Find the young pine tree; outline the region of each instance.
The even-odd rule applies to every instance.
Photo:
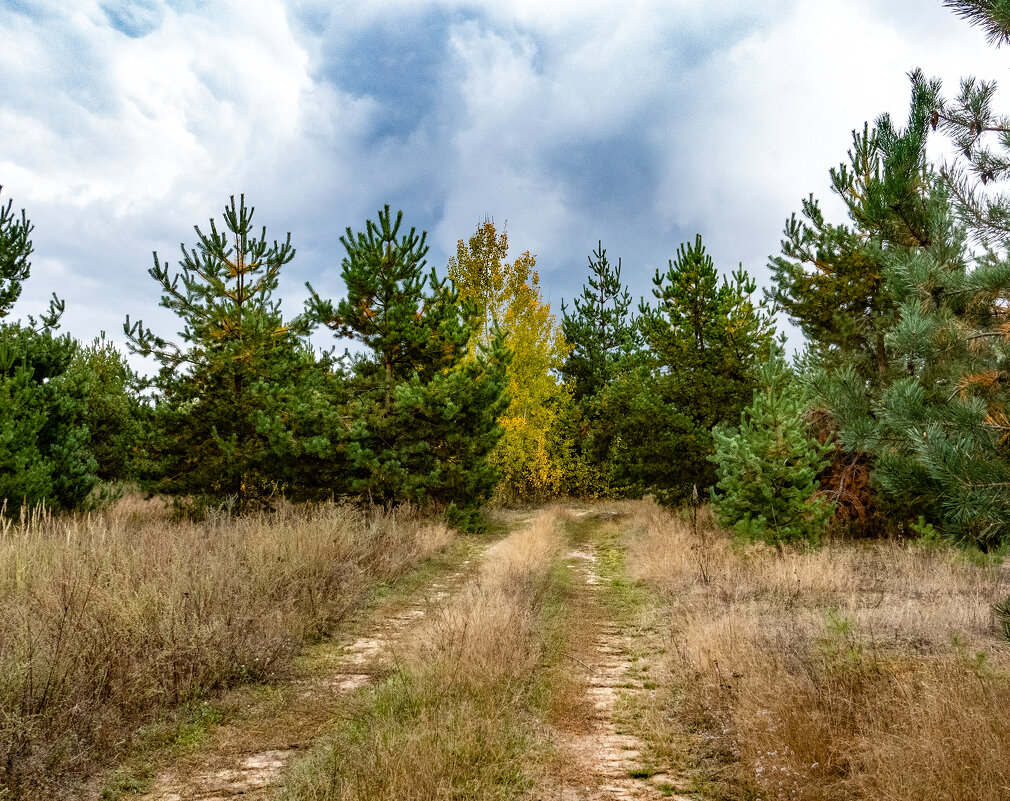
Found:
[[[338,378],[318,363],[303,337],[307,330],[296,321],[285,323],[275,294],[281,269],[295,256],[289,240],[268,242],[265,227],[257,233],[253,225],[254,209],[233,196],[224,210],[222,229],[212,218],[208,232],[196,227],[197,245],[190,249],[183,245],[179,272],[174,273],[154,255],[154,266],[148,271],[161,287],[161,305],[176,313],[183,324],[180,346],[127,319],[124,329],[134,353],[155,358],[160,364],[151,432],[147,445],[147,486],[153,491],[187,496],[234,500],[239,511],[267,502],[273,494],[305,490],[291,484],[303,461],[334,459],[334,399],[340,391]]]
[[[63,304],[55,295],[39,322],[29,315],[27,324],[5,320],[30,274],[31,236],[32,226],[23,209],[19,215],[12,214],[12,201],[0,206],[0,502],[9,514],[16,514],[22,507],[39,505],[68,509],[87,507],[96,500],[92,494],[101,478],[121,478],[127,471],[130,436],[135,420],[136,402],[125,384],[104,381],[101,366],[71,336],[55,334]]]
[[[562,332],[570,348],[561,372],[573,400],[563,408],[561,417],[566,429],[565,439],[573,446],[573,463],[579,467],[579,480],[575,486],[580,494],[595,496],[610,494],[614,491],[614,460],[619,441],[617,434],[619,413],[610,405],[615,396],[612,386],[625,381],[641,362],[641,338],[639,328],[631,307],[632,299],[621,278],[621,262],[611,264],[600,241],[597,249],[589,258],[589,274],[580,296],[575,298],[571,311],[562,301]]]
[[[600,241],[598,247],[589,259],[590,271],[580,297],[574,299],[571,313],[562,301],[562,331],[571,349],[562,368],[562,377],[573,389],[573,396],[577,403],[596,395],[602,388],[612,382],[624,364],[639,347],[639,335],[631,308],[632,298],[621,278],[621,260],[615,266],[610,263]]]
[[[718,483],[713,495],[713,504],[719,520],[747,539],[759,539],[771,543],[816,542],[834,511],[832,503],[818,493],[818,475],[829,462],[828,455],[834,449],[830,443],[818,443],[804,417],[809,400],[786,364],[779,348],[758,370],[758,384],[751,404],[742,412],[738,429],[718,426],[714,429],[715,453],[709,457],[716,465]]]
[[[638,372],[622,389],[625,394],[616,469],[632,494],[651,492],[670,504],[688,498],[694,485],[707,488],[714,483],[714,470],[706,458],[713,450],[711,431],[716,424],[737,419],[753,393],[757,368],[771,343],[772,327],[762,304],[755,305],[750,298],[757,286],[742,269],[721,280],[699,234],[693,244],[682,244],[665,272],[657,271],[654,280],[655,307],[640,305],[643,336],[651,351],[651,370]]]
[[[22,208],[20,216],[13,212],[13,200],[9,198],[6,205],[0,204],[0,318],[6,317],[21,294],[23,282],[29,277],[31,265],[29,259],[33,251],[33,246],[30,237],[33,227]]]
[[[361,498],[390,505],[407,501],[450,509],[466,518],[491,494],[500,476],[487,460],[500,435],[497,419],[503,404],[507,355],[502,338],[491,334],[467,359],[467,349],[476,318],[473,303],[461,303],[457,293],[432,271],[426,271],[426,233],[401,233],[402,211],[393,218],[388,205],[378,213],[378,223],[368,220],[364,232],[353,233],[349,227],[341,240],[347,253],[340,272],[349,293],[336,304],[322,298],[310,287],[306,316],[331,328],[338,336],[357,340],[367,351],[355,360],[349,386],[347,459],[351,470],[349,491]]]

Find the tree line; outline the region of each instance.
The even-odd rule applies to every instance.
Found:
[[[466,522],[486,500],[528,501],[563,495],[657,494],[674,503],[694,486],[711,484],[712,467],[696,456],[709,448],[711,425],[740,410],[751,394],[751,375],[771,339],[771,317],[749,298],[756,287],[744,272],[722,282],[699,237],[655,276],[654,302],[632,310],[630,296],[601,244],[590,259],[588,284],[559,322],[543,299],[534,254],[509,259],[508,234],[486,218],[458,248],[443,274],[427,265],[426,233],[404,227],[403,214],[384,208],[359,231],[345,230],[340,274],[347,291],[341,299],[324,298],[311,286],[302,314],[286,320],[276,294],[281,272],[296,255],[290,239],[270,240],[243,198],[231,198],[220,219],[195,229],[195,245],[183,245],[175,267],[155,254],[149,273],[159,289],[161,305],[175,313],[181,329],[174,339],[127,317],[124,328],[131,353],[154,359],[158,373],[146,380],[133,373],[123,355],[103,338],[87,346],[58,331],[63,302],[55,298],[40,320],[4,321],[0,331],[3,491],[8,515],[36,503],[78,509],[101,501],[109,481],[137,481],[146,491],[173,497],[180,510],[194,513],[224,499],[242,511],[282,496],[299,501],[341,496],[389,506],[405,502],[436,507]],[[32,223],[8,201],[3,211],[0,274],[5,319],[30,272]],[[352,352],[317,351],[307,336],[320,326],[357,345]]]
[[[651,496],[673,505],[711,497],[722,521],[743,535],[777,542],[817,540],[827,530],[865,535],[934,533],[987,549],[1003,546],[1010,528],[1010,259],[1010,200],[994,188],[1010,169],[1010,121],[993,110],[995,84],[966,79],[955,99],[915,70],[909,115],[903,127],[885,115],[855,131],[846,161],[830,171],[832,191],[846,204],[847,220],[829,222],[813,195],[786,222],[780,254],[771,258],[772,284],[758,298],[756,282],[741,268],[721,277],[700,237],[685,243],[653,278],[652,298],[635,302],[602,241],[589,257],[584,290],[557,317],[542,297],[534,254],[509,255],[508,231],[485,218],[441,271],[428,267],[426,238],[386,206],[359,231],[346,228],[340,272],[347,294],[332,300],[312,289],[300,315],[285,319],[276,295],[280,274],[296,255],[290,239],[270,240],[242,196],[202,229],[174,267],[155,255],[150,274],[182,328],[174,340],[128,318],[124,328],[131,352],[155,359],[158,374],[142,380],[107,340],[84,344],[57,332],[64,303],[54,296],[47,312],[23,322],[6,319],[30,271],[32,226],[25,213],[0,204],[0,491],[8,515],[38,502],[71,509],[101,502],[119,480],[171,497],[183,514],[227,501],[241,512],[282,497],[300,501],[336,497],[389,505],[408,502],[441,510],[460,525],[476,525],[487,500],[528,501],[558,496]],[[1010,18],[988,3],[953,0],[948,5],[1005,42]],[[773,324],[777,313],[793,321],[807,340],[803,353],[790,362]],[[931,163],[925,146],[934,136],[947,136],[961,155],[945,164]],[[335,348],[319,352],[307,339],[320,326],[334,333]]]

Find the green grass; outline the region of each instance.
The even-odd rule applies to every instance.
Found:
[[[170,716],[140,728],[137,732],[131,758],[117,768],[107,780],[99,795],[103,801],[114,801],[148,792],[155,774],[154,756],[160,760],[175,758],[195,750],[202,744],[210,731],[222,721],[224,712],[205,701],[194,701],[179,708]]]

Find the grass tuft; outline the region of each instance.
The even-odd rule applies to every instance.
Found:
[[[287,801],[315,801],[395,798],[401,801],[449,799],[510,799],[523,796],[535,785],[537,765],[548,746],[538,719],[539,669],[549,661],[559,542],[553,512],[539,516],[532,525],[491,547],[478,577],[442,608],[432,613],[399,656],[397,669],[380,686],[359,694],[348,714],[321,746],[291,771],[279,796]]]

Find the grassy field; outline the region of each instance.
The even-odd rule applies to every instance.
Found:
[[[104,513],[69,519],[39,513],[18,522],[5,521],[0,532],[0,783],[0,799],[66,798],[94,766],[129,748],[134,731],[172,709],[192,707],[210,692],[236,683],[269,679],[284,668],[306,639],[329,633],[381,583],[394,579],[449,542],[450,531],[410,515],[362,514],[337,505],[281,510],[273,514],[237,519],[224,517],[199,524],[174,522],[162,504],[133,497]]]
[[[605,798],[623,758],[602,759],[615,735],[641,745],[642,755],[619,769],[651,791],[705,799],[800,799],[814,801],[994,801],[1010,797],[1010,645],[991,607],[1010,593],[1010,572],[999,560],[926,542],[830,542],[815,551],[738,544],[702,510],[696,523],[646,502],[621,502],[575,511],[543,509],[527,524],[509,514],[510,536],[455,557],[453,591],[429,607],[391,651],[392,666],[374,667],[378,682],[341,696],[339,713],[269,793],[286,801],[377,799],[503,799],[549,797],[580,784],[579,798]],[[105,513],[69,519],[42,515],[2,525],[0,553],[0,800],[75,798],[89,773],[120,760],[145,736],[170,761],[173,747],[198,748],[202,730],[217,726],[215,692],[257,680],[281,694],[306,686],[290,679],[290,662],[306,642],[341,629],[340,623],[397,579],[417,596],[449,579],[415,568],[433,554],[459,551],[448,529],[409,515],[368,515],[335,505],[282,510],[270,515],[180,524],[158,503],[129,498]],[[600,710],[587,691],[616,693],[614,706]],[[600,680],[609,663],[626,666],[607,683]],[[117,797],[129,796],[131,772],[124,770]]]
[[[657,756],[684,767],[705,798],[908,801],[993,801],[1010,797],[1010,646],[993,620],[992,605],[1010,592],[1010,571],[996,561],[940,547],[899,542],[831,543],[814,552],[735,545],[703,509],[695,531],[690,519],[644,504],[629,504],[628,571],[664,599],[671,635],[662,709],[639,717],[643,732]]]

